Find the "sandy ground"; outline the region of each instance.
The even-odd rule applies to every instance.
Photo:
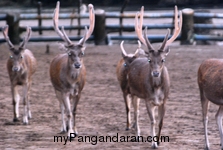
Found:
[[[80,142],[76,139],[71,142],[67,142],[65,146],[63,142],[54,142],[54,136],[59,136],[61,121],[59,103],[55,96],[53,88],[51,84],[48,71],[50,62],[56,54],[61,53],[57,46],[55,41],[50,44],[50,54],[45,54],[46,47],[46,43],[30,43],[26,46],[32,50],[38,62],[38,67],[36,72],[33,77],[33,81],[30,93],[31,110],[33,117],[30,121],[29,125],[24,125],[20,122],[15,124],[12,121],[13,117],[12,102],[9,79],[6,69],[6,62],[9,55],[9,51],[6,44],[0,44],[0,93],[0,149],[83,149],[113,149],[117,150],[126,149],[150,149],[151,143],[139,142],[98,142],[95,146],[88,142]],[[218,46],[184,46],[172,45],[171,50],[166,60],[166,65],[169,71],[171,82],[171,86],[162,133],[163,136],[169,136],[169,142],[162,142],[158,149],[163,150],[195,150],[204,148],[204,136],[201,112],[201,107],[196,79],[197,79],[197,70],[202,61],[208,58],[220,58],[223,56],[222,47]],[[118,61],[121,57],[120,49],[118,45],[108,46],[94,46],[88,43],[84,60],[87,71],[87,79],[78,108],[77,117],[77,128],[80,136],[114,136],[118,134],[120,136],[134,136],[134,130],[125,131],[126,121],[126,116],[123,98],[115,73],[115,68]],[[217,105],[211,104],[209,112],[209,122],[208,126],[209,132],[209,138],[211,145],[211,149],[220,149],[220,139],[216,123],[214,116],[217,110]],[[145,137],[150,135],[150,122],[143,99],[141,100],[140,107],[140,118],[139,122],[142,136]],[[136,44],[125,44],[125,47],[128,52],[134,52],[137,46]],[[22,102],[20,102],[20,120],[22,119],[23,107]]]

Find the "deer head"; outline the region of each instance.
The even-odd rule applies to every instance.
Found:
[[[175,27],[174,33],[170,39],[168,39],[169,35],[169,28],[166,35],[161,45],[158,49],[155,49],[151,44],[147,37],[147,28],[145,28],[144,33],[143,35],[142,32],[143,18],[144,12],[144,8],[142,5],[140,13],[138,12],[135,17],[135,30],[137,35],[139,39],[148,49],[148,51],[146,52],[148,56],[147,57],[151,67],[151,73],[153,77],[159,77],[161,73],[162,69],[164,65],[165,59],[169,52],[169,48],[168,45],[170,45],[177,37],[180,33],[182,25],[182,14],[180,11],[180,20],[178,20],[178,10],[176,5],[175,8],[175,12],[174,10],[175,18],[175,22],[174,29]],[[138,17],[140,17],[140,21],[138,23]]]
[[[123,46],[124,42],[124,41],[121,42],[120,47],[122,52],[122,56],[125,62],[124,66],[127,67],[129,66],[131,62],[132,62],[137,58],[141,56],[139,55],[143,55],[144,57],[145,53],[143,49],[141,49],[141,43],[138,39],[138,47],[134,54],[127,54]]]
[[[88,30],[86,26],[85,29],[85,35],[81,38],[77,44],[74,44],[69,38],[65,32],[63,25],[61,32],[58,26],[59,11],[60,3],[58,0],[56,7],[54,11],[53,19],[54,29],[59,36],[68,44],[63,46],[65,47],[64,48],[67,53],[69,57],[68,61],[70,65],[76,68],[77,69],[81,68],[81,59],[84,54],[85,47],[84,45],[87,40],[91,35],[93,31],[94,27],[95,16],[94,13],[94,8],[92,4],[89,4],[88,6],[89,10],[89,14],[90,26]]]
[[[23,58],[23,53],[26,48],[25,47],[31,35],[32,29],[31,31],[31,27],[27,27],[27,34],[24,38],[22,43],[20,45],[18,49],[17,50],[11,42],[8,36],[8,25],[7,25],[1,30],[3,30],[3,34],[6,41],[9,47],[9,49],[11,53],[10,58],[13,62],[12,71],[13,71],[17,72],[21,70],[22,66]]]

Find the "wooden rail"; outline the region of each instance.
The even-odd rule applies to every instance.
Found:
[[[134,25],[130,25],[120,24],[114,25],[106,24],[106,19],[116,18],[117,19],[132,19],[134,22],[135,13],[103,12],[103,14],[99,13],[96,13],[96,17],[95,30],[93,35],[91,36],[90,41],[94,41],[95,44],[107,44],[112,43],[111,40],[137,40],[136,34],[126,36],[122,35],[122,32],[134,32]],[[194,18],[201,18],[210,19],[214,18],[221,19],[223,18],[223,14],[217,13],[207,13],[195,12],[191,9],[185,9],[183,11],[183,26],[181,35],[176,39],[181,41],[181,44],[193,44],[194,41],[204,41],[208,40],[217,41],[223,41],[223,37],[218,35],[201,35],[193,32],[197,29],[221,30],[223,29],[223,25],[221,24],[194,23]],[[24,20],[38,20],[38,26],[31,26],[34,32],[39,32],[40,36],[38,37],[31,37],[30,41],[36,42],[51,41],[59,41],[61,38],[49,36],[44,38],[41,34],[46,31],[54,30],[53,26],[42,26],[42,20],[52,20],[52,14],[41,13],[41,7],[39,7],[38,12],[34,14],[24,13],[19,14],[17,13],[0,14],[0,21],[6,21],[9,26],[9,36],[13,44],[17,44],[21,41],[20,34],[21,32],[25,31],[25,27],[19,27],[19,21]],[[145,13],[144,18],[156,19],[169,18],[173,18],[173,13]],[[88,18],[88,13],[82,14],[74,14],[62,13],[59,15],[60,19],[81,19]],[[150,29],[166,29],[168,28],[173,29],[173,23],[163,24],[154,24],[150,23],[143,26],[143,29],[146,25]],[[83,30],[85,25],[74,25],[72,26],[65,26],[65,30]],[[153,42],[161,42],[164,36],[156,35],[150,35],[149,39]],[[73,40],[78,40],[81,38],[78,34],[77,36],[69,37]],[[108,33],[113,33],[115,32],[119,33],[119,35],[111,35]],[[5,41],[4,39],[0,39],[0,43]],[[188,10],[192,12],[188,14]]]

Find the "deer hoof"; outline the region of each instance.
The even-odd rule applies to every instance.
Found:
[[[158,148],[157,143],[153,143],[152,145],[152,149],[154,149]]]
[[[19,119],[18,118],[14,118],[13,121],[14,122],[19,122]]]
[[[127,126],[125,130],[127,131],[130,130],[129,126],[128,128]]]

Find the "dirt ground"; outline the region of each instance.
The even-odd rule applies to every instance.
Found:
[[[56,54],[61,53],[57,46],[53,41],[50,45],[50,54],[45,54],[46,47],[46,43],[28,43],[27,47],[32,50],[38,62],[38,67],[36,72],[33,77],[33,81],[30,93],[31,110],[33,118],[30,120],[29,125],[23,125],[21,122],[16,124],[12,122],[13,117],[12,102],[9,79],[6,70],[6,62],[9,55],[9,51],[6,44],[0,45],[0,107],[0,149],[64,149],[113,149],[117,150],[128,149],[150,149],[151,143],[123,142],[99,142],[95,146],[88,142],[78,142],[77,139],[64,145],[64,142],[54,142],[54,136],[59,136],[61,121],[59,103],[55,96],[53,88],[51,84],[48,71],[50,62]],[[223,54],[221,46],[186,46],[172,45],[171,50],[166,60],[166,65],[169,71],[171,82],[171,87],[162,133],[163,136],[169,136],[170,142],[161,142],[160,150],[195,150],[204,148],[204,136],[201,112],[201,107],[196,79],[197,79],[197,70],[201,62],[208,58],[221,58]],[[87,71],[87,79],[78,108],[77,117],[77,128],[80,136],[114,136],[118,134],[121,136],[134,136],[134,130],[125,131],[126,121],[126,116],[123,98],[115,73],[116,64],[121,57],[119,45],[107,46],[95,46],[88,43],[84,60]],[[220,139],[216,123],[214,116],[217,111],[217,105],[211,104],[209,111],[209,122],[208,126],[211,149],[220,149]],[[142,136],[146,137],[150,135],[150,121],[144,104],[144,100],[141,100],[139,122]],[[129,52],[133,52],[137,46],[136,44],[125,44],[125,49]],[[22,120],[23,106],[20,100],[20,120]]]

